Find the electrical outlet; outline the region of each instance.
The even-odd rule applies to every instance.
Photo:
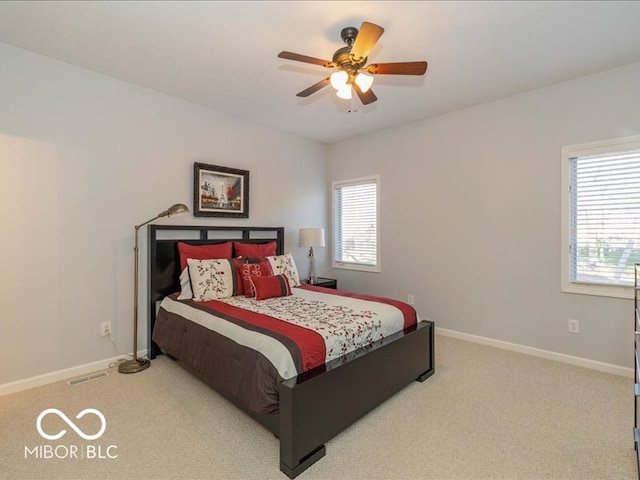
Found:
[[[414,296],[412,295],[408,295],[407,303],[410,305],[414,305]]]
[[[568,322],[568,331],[571,333],[579,333],[579,321],[574,319],[569,319]]]
[[[111,334],[111,322],[102,322],[101,327],[101,336],[110,336]]]

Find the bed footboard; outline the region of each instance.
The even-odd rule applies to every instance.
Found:
[[[280,405],[279,422],[280,454],[280,470],[293,479],[325,455],[325,443],[373,409],[415,380],[423,381],[434,373],[434,323],[429,321],[422,321],[411,331],[392,336],[374,349],[357,356],[348,362],[334,367],[328,366],[324,373],[311,372],[283,382],[279,390]]]

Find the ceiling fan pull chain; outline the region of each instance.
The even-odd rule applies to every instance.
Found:
[[[350,105],[348,111],[348,113],[356,113],[358,112],[358,108],[353,95],[352,96],[350,100]]]

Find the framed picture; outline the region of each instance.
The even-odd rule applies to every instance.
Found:
[[[194,205],[193,212],[195,217],[224,217],[249,218],[249,171],[195,162],[194,167]]]

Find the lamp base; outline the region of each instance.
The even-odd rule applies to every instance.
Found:
[[[136,359],[134,360],[128,360],[120,364],[118,368],[118,371],[125,374],[136,373],[146,369],[150,366],[150,360],[146,359]]]

